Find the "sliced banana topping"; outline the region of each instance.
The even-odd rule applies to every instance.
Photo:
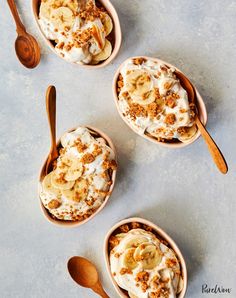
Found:
[[[145,237],[139,236],[141,237],[136,237],[130,240],[125,244],[125,248],[133,248],[137,247],[144,242],[148,241],[147,240],[147,238]]]
[[[136,249],[135,248],[131,248],[126,250],[123,256],[123,261],[124,267],[125,267],[132,270],[138,266],[138,264],[134,258],[134,254]]]
[[[105,32],[105,36],[108,36],[111,32],[113,28],[113,23],[111,18],[107,13],[103,13],[102,16],[102,23],[104,27]]]
[[[160,250],[154,245],[149,243],[149,242],[144,243],[140,244],[135,251],[134,256],[135,261],[137,262],[141,262],[144,270],[150,270],[156,267],[161,262],[162,258],[162,254]]]
[[[126,77],[126,88],[130,95],[133,101],[142,105],[146,105],[151,103],[156,100],[155,99],[155,93],[153,87],[153,83],[150,74],[148,74],[148,72],[141,70],[131,70],[129,74]]]
[[[180,140],[182,142],[186,142],[193,138],[196,134],[198,130],[196,125],[194,125],[190,127],[184,127],[184,131],[186,132],[180,133],[179,141]]]
[[[105,41],[105,45],[102,51],[96,55],[94,56],[93,57],[93,63],[97,63],[101,61],[103,61],[109,58],[110,56],[112,51],[112,47],[110,41],[106,39]]]
[[[61,191],[57,188],[56,188],[52,185],[51,178],[53,173],[52,172],[50,173],[44,177],[43,181],[42,182],[42,186],[43,190],[52,194],[56,196],[57,197],[59,197],[61,195]]]
[[[52,10],[51,14],[50,15],[50,19],[53,25],[57,30],[62,31],[63,31],[68,28],[68,30],[71,29],[74,24],[75,18],[73,13],[72,10],[67,7],[59,7],[59,8]]]
[[[86,199],[88,192],[88,183],[87,179],[80,178],[80,179],[76,181],[72,189],[66,189],[62,191],[63,196],[65,196],[68,200],[76,202],[84,201]]]
[[[48,20],[50,20],[51,13],[52,9],[52,5],[54,1],[53,0],[50,0],[46,1],[42,1],[40,7],[39,13],[39,17],[43,19],[44,18]]]
[[[69,181],[65,180],[65,174],[63,173],[59,173],[59,175],[56,171],[52,171],[54,172],[51,172],[51,182],[54,187],[58,189],[63,190],[71,189],[75,183],[75,181]]]

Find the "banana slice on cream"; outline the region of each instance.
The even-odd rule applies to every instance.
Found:
[[[154,245],[153,244],[148,242],[144,242],[137,247],[134,254],[134,258],[136,262],[141,262],[142,264],[142,268],[145,270],[150,270],[156,267],[161,262],[162,258],[162,254],[158,248]]]
[[[137,69],[138,70],[132,70],[126,77],[126,88],[130,95],[133,101],[141,105],[146,105],[151,103],[156,100],[155,99],[155,92],[153,88],[153,83],[151,77],[146,71]]]
[[[132,240],[127,241],[126,245],[125,246],[126,249],[129,248],[137,247],[144,242],[148,241],[147,240],[147,238],[146,237],[138,236],[137,237],[130,239]]]
[[[50,0],[46,1],[42,1],[40,5],[39,16],[40,18],[44,18],[48,20],[50,20],[50,16],[52,11],[52,8],[53,0]]]
[[[72,10],[67,7],[59,7],[59,8],[52,10],[51,14],[50,15],[50,19],[55,28],[59,30],[60,31],[64,31],[66,27],[67,28],[71,28],[73,25],[75,21],[75,18],[73,13]]]
[[[56,196],[56,197],[60,196],[61,192],[61,191],[53,186],[51,182],[52,172],[49,173],[49,174],[45,176],[42,182],[42,187],[45,192],[48,192]]]
[[[65,180],[65,173],[59,173],[55,171],[52,171],[51,174],[51,180],[52,186],[58,189],[62,190],[66,190],[70,189],[74,186],[75,182],[76,181],[69,181]]]
[[[197,127],[198,126],[194,125],[190,127],[187,127],[183,128],[187,131],[183,134],[180,134],[179,139],[182,142],[186,142],[190,140],[190,139],[194,137],[197,132]]]
[[[76,12],[78,9],[78,0],[53,0],[55,6],[58,7],[67,7],[74,12]]]
[[[136,248],[130,248],[126,250],[123,256],[123,261],[124,267],[125,267],[132,270],[136,268],[138,265],[138,264],[134,258],[134,255]]]
[[[105,36],[108,36],[111,32],[113,28],[113,23],[111,18],[107,13],[103,13],[102,16],[101,21],[102,19],[102,23],[105,31]]]
[[[107,59],[111,56],[112,48],[112,46],[109,40],[108,41],[106,38],[104,47],[102,51],[96,55],[93,56],[93,63],[96,64]]]
[[[85,200],[87,196],[88,192],[88,183],[86,179],[80,178],[75,183],[72,189],[66,189],[62,191],[63,196],[65,196],[68,200],[76,202],[79,202]]]

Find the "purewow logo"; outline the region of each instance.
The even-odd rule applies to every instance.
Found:
[[[202,287],[202,293],[205,294],[231,294],[232,290],[231,288],[226,288],[220,285],[218,285],[216,284],[215,286],[211,287],[206,284],[203,284]]]

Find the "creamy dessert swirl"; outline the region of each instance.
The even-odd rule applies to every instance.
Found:
[[[175,74],[175,70],[167,66],[156,61],[143,58],[134,58],[127,61],[121,68],[117,84],[118,102],[118,108],[129,124],[138,134],[145,134],[151,137],[156,138],[160,141],[179,141],[184,142],[188,141],[196,134],[197,130],[194,120],[194,104],[189,102],[187,91],[181,85]]]
[[[41,184],[40,198],[43,204],[54,217],[58,219],[65,220],[77,221],[85,219],[91,215],[101,206],[109,192],[110,187],[112,183],[112,171],[116,169],[115,155],[111,148],[106,145],[106,141],[102,137],[96,136],[86,128],[79,126],[75,131],[67,133],[61,138],[61,143],[62,147],[58,158],[54,166],[54,170],[45,176]]]
[[[113,236],[112,242],[117,242],[110,254],[110,263],[111,271],[118,286],[127,291],[131,298],[154,298],[158,297],[163,298],[175,298],[178,293],[182,290],[182,281],[180,265],[174,251],[167,246],[152,233],[140,228],[133,229],[126,233],[121,233]]]

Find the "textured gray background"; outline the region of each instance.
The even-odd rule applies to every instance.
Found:
[[[220,297],[236,297],[235,278],[236,248],[235,241],[236,229],[235,183],[236,121],[235,91],[236,71],[235,64],[236,42],[236,1],[230,0],[178,0],[112,0],[119,13],[124,36],[123,44],[118,57],[112,65],[100,70],[87,70],[69,64],[55,56],[40,37],[31,13],[31,1],[19,0],[18,4],[21,15],[30,32],[38,38],[42,51],[42,60],[40,66],[34,70],[27,70],[20,65],[15,57],[14,49],[15,29],[6,1],[2,1],[0,23],[0,56],[1,116],[0,125],[1,147],[0,156],[1,190],[0,277],[0,297],[31,297],[44,298],[97,297],[91,291],[78,288],[69,277],[66,270],[67,259],[74,255],[83,255],[94,261],[99,268],[104,286],[112,298],[117,297],[105,271],[102,248],[105,234],[112,225],[123,218],[136,215],[149,219],[167,231],[176,241],[186,258],[189,274],[189,285],[187,297],[195,298],[210,296],[201,294],[201,286],[204,282],[211,286],[217,284],[233,288],[231,295],[212,295]],[[227,176],[220,175],[213,164],[202,139],[185,149],[173,150],[160,147],[137,136],[127,127],[119,117],[113,101],[111,87],[114,72],[122,61],[132,55],[150,55],[171,62],[189,75],[205,99],[209,115],[208,128],[224,153],[231,169]],[[49,136],[44,103],[45,90],[49,84],[55,84],[58,92],[58,134],[78,124],[89,124],[99,127],[110,135],[118,149],[119,159],[119,173],[115,190],[106,208],[92,221],[82,227],[67,230],[53,226],[46,221],[40,211],[37,194],[37,179],[40,166],[49,149]]]

